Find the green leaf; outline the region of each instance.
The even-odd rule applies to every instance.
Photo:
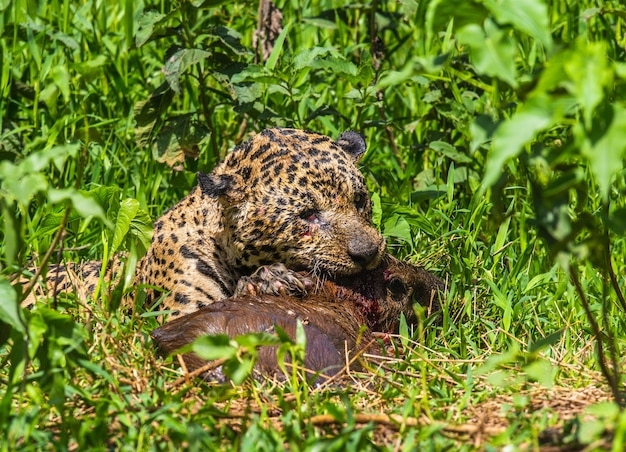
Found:
[[[26,174],[22,176],[21,168],[14,165],[8,161],[0,162],[0,174],[3,174],[4,178],[1,185],[4,196],[8,199],[14,199],[22,206],[27,206],[35,194],[45,191],[48,187],[48,182],[42,173],[37,172],[30,174]],[[13,174],[9,173],[13,170]]]
[[[511,217],[507,217],[501,224],[499,227],[495,242],[491,252],[492,256],[494,256],[502,251],[503,247],[504,247],[506,238],[509,231],[509,226],[511,221]],[[494,264],[499,265],[497,262]]]
[[[434,0],[428,3],[428,8],[426,12],[426,29],[429,41],[441,31],[446,29],[451,20],[454,20],[454,25],[456,30],[469,24],[482,24],[489,12],[485,9],[483,5],[472,0]]]
[[[122,201],[117,215],[111,248],[111,254],[115,253],[128,233],[131,222],[136,215],[139,208],[139,201],[129,198]]]
[[[275,67],[283,47],[285,39],[290,28],[290,24],[288,24],[283,29],[274,43],[274,46],[270,55],[266,62],[265,66],[269,71],[274,70]]]
[[[135,140],[138,147],[144,147],[148,145],[154,136],[158,119],[166,112],[174,97],[174,93],[169,87],[168,83],[162,83],[156,90],[152,92],[147,100],[137,102],[134,107],[134,117],[136,122],[135,133]]]
[[[533,353],[538,352],[545,348],[556,344],[561,338],[564,332],[563,329],[542,338],[530,345],[529,351]]]
[[[27,157],[17,165],[8,167],[0,166],[0,178],[18,178],[45,170],[52,163],[61,172],[65,163],[68,158],[77,156],[80,146],[77,144],[66,144],[51,147],[38,152],[34,152]],[[10,164],[6,160],[3,164]]]
[[[242,105],[249,104],[253,104],[257,99],[261,98],[264,93],[263,87],[261,83],[250,83],[252,84],[240,85],[234,85],[233,87],[236,97],[238,104]]]
[[[491,355],[479,368],[475,370],[475,375],[484,375],[491,372],[501,366],[518,361],[519,353],[519,345],[517,342],[513,342],[509,349],[503,353],[495,354]]]
[[[241,45],[241,34],[230,28],[223,26],[217,26],[210,31],[215,36],[230,50],[237,55],[246,55],[250,53],[249,49]]]
[[[159,132],[154,146],[155,156],[159,162],[165,163],[172,168],[183,163],[186,157],[197,158],[200,152],[199,146],[210,134],[208,129],[191,114],[184,114],[177,116],[171,116]]]
[[[21,232],[22,232],[19,226],[19,221],[16,217],[17,212],[12,202],[8,204],[5,196],[5,200],[0,200],[0,213],[2,217],[2,223],[4,231],[4,236],[3,238],[5,246],[3,256],[6,260],[6,264],[10,267],[15,263],[21,244],[22,246]]]
[[[296,344],[303,350],[307,349],[306,348],[306,344],[307,340],[305,330],[303,325],[299,318],[296,327]]]
[[[96,57],[80,63],[74,64],[73,67],[76,73],[80,74],[80,78],[84,78],[87,80],[91,80],[97,76],[101,75],[104,71],[104,67],[110,62],[105,55],[97,55]]]
[[[482,145],[488,142],[492,137],[499,124],[495,122],[489,115],[479,115],[474,118],[470,125],[471,142],[470,145],[470,152],[474,152]]]
[[[234,341],[241,346],[249,349],[253,349],[260,346],[266,346],[279,345],[283,342],[276,335],[265,332],[259,332],[255,333],[251,333],[237,336]]]
[[[304,50],[297,54],[293,59],[294,68],[297,70],[310,67],[316,59],[323,56],[336,53],[335,49],[331,47],[321,47],[317,46],[312,48]]]
[[[536,287],[543,285],[547,283],[553,279],[555,275],[554,268],[550,272],[542,273],[535,276],[527,283],[525,288],[523,289],[522,293],[526,294]]]
[[[181,91],[180,84],[180,77],[189,67],[202,61],[208,58],[212,55],[211,52],[199,49],[181,49],[168,58],[163,68],[163,73],[172,90],[179,95]]]
[[[589,134],[579,124],[574,130],[581,148],[582,153],[588,160],[600,189],[601,194],[604,200],[608,199],[613,177],[623,169],[623,158],[626,151],[626,108],[614,103],[608,110],[594,119],[592,129]]]
[[[574,51],[567,52],[567,57],[563,63],[563,68],[567,76],[568,80],[565,84],[568,89],[575,97],[577,101],[581,106],[586,127],[590,127],[597,107],[605,96],[605,90],[610,88],[613,83],[613,73],[608,61],[606,44],[601,42],[597,43],[589,43],[585,41],[579,40]]]
[[[483,189],[487,188],[497,181],[506,162],[520,154],[524,146],[534,140],[537,133],[553,125],[562,117],[565,110],[571,106],[571,100],[563,102],[544,94],[539,94],[529,98],[508,121],[504,121],[495,132],[492,143],[492,148],[487,160],[483,184]]]
[[[404,347],[405,346],[409,346],[411,335],[410,337],[409,327],[405,316],[403,312],[402,314],[401,312],[399,329],[398,331],[400,336],[400,340]]]
[[[89,360],[85,359],[78,359],[77,361],[80,366],[86,369],[99,378],[110,383],[114,385],[117,384],[117,379],[115,378],[101,366]]]
[[[556,368],[550,364],[551,363],[544,359],[538,359],[525,366],[524,369],[525,373],[533,380],[537,381],[541,385],[547,388],[551,388],[553,386],[556,373]]]
[[[606,427],[604,420],[595,419],[591,419],[581,423],[579,428],[578,437],[581,444],[589,444],[600,439],[605,435]]]
[[[622,206],[621,208],[617,208],[611,211],[607,224],[612,232],[621,236],[626,235],[626,208]]]
[[[73,208],[84,218],[96,217],[108,224],[108,220],[101,206],[92,198],[72,188],[64,189],[58,189],[50,188],[48,191],[48,198],[51,203],[60,203],[68,201],[72,204]]]
[[[222,365],[222,369],[223,373],[231,379],[236,385],[242,384],[245,380],[252,372],[255,361],[249,357],[245,357],[240,360],[233,359],[229,360]]]
[[[22,333],[26,333],[21,315],[16,292],[9,282],[4,277],[0,277],[0,317],[1,321],[9,325],[19,332]]]
[[[142,255],[148,249],[152,241],[153,233],[153,225],[151,217],[145,210],[140,208],[132,219],[130,225],[130,230],[129,232],[135,241],[141,245],[140,252]]]
[[[509,331],[511,322],[512,312],[512,305],[511,301],[497,286],[491,279],[484,279],[490,287],[493,294],[493,300],[497,306],[503,310],[503,315],[502,319],[503,327],[505,331]]]
[[[456,162],[461,163],[469,163],[473,161],[473,159],[464,154],[460,152],[452,145],[448,143],[441,141],[434,141],[429,143],[429,148],[430,148]]]
[[[207,360],[228,359],[236,358],[237,348],[232,344],[229,336],[225,334],[218,334],[220,335],[202,336],[193,341],[190,349],[200,357]]]
[[[515,44],[508,33],[500,28],[491,21],[485,21],[484,31],[478,24],[470,24],[458,31],[457,36],[460,43],[469,46],[470,50],[470,58],[478,73],[496,77],[513,87],[517,87],[515,60]]]
[[[614,402],[610,402],[601,402],[595,403],[586,407],[584,411],[588,414],[606,419],[617,419],[623,412],[618,404]]]
[[[70,91],[71,77],[67,67],[63,65],[58,65],[53,67],[50,73],[52,79],[61,92],[63,99],[66,103],[70,102]]]
[[[382,208],[381,201],[379,193],[375,192],[371,194],[372,208],[372,221],[375,226],[380,229],[381,225],[382,213]]]
[[[413,61],[409,60],[404,66],[401,70],[393,70],[385,71],[378,81],[375,86],[375,90],[381,90],[390,86],[398,86],[403,84],[407,81],[413,79],[415,76],[415,67]]]
[[[544,2],[540,0],[485,0],[484,4],[494,16],[497,22],[501,24],[511,24],[514,28],[527,34],[537,40],[545,47],[548,52],[552,50],[553,44],[550,28],[548,8]]]
[[[388,237],[394,237],[402,240],[409,244],[413,243],[412,237],[411,230],[410,226],[405,218],[397,214],[393,214],[384,222],[383,229],[384,235]]]
[[[146,43],[152,36],[158,24],[159,26],[167,16],[155,10],[151,10],[143,13],[137,21],[138,27],[135,38],[135,43],[136,47],[140,47]]]

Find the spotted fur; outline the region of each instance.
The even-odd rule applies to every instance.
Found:
[[[183,199],[155,222],[153,241],[147,253],[138,264],[135,280],[137,284],[160,287],[166,295],[159,309],[172,310],[171,317],[193,312],[205,305],[231,296],[239,279],[262,265],[281,262],[291,271],[306,270],[318,275],[343,276],[378,266],[385,249],[384,239],[371,224],[371,202],[363,177],[355,164],[365,151],[365,141],[356,132],[345,132],[336,141],[319,134],[293,129],[274,128],[265,130],[235,149],[209,174],[199,173],[197,186]],[[148,287],[146,303],[153,304],[163,294]]]

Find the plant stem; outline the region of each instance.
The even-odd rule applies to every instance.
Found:
[[[620,396],[618,378],[614,373],[617,369],[609,369],[604,352],[604,347],[602,337],[602,333],[598,324],[591,311],[589,303],[580,283],[577,273],[572,262],[570,263],[569,270],[571,280],[574,285],[582,303],[587,318],[591,327],[597,343],[598,362],[602,373],[609,385],[614,398],[618,404],[620,401]],[[609,335],[609,339],[612,340],[612,335]]]

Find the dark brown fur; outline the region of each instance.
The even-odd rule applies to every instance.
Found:
[[[310,371],[333,375],[346,364],[346,349],[350,357],[363,349],[376,355],[381,352],[370,331],[397,332],[401,312],[405,315],[410,325],[417,321],[413,304],[418,303],[432,312],[439,310],[439,297],[445,287],[440,279],[422,269],[387,256],[377,269],[363,272],[341,281],[341,285],[329,282],[320,283],[303,299],[293,297],[262,294],[254,295],[256,288],[254,282],[243,289],[243,293],[233,298],[212,304],[194,313],[177,318],[154,330],[152,336],[159,349],[168,355],[202,335],[226,334],[231,337],[252,332],[273,332],[276,324],[294,339],[298,319],[303,325],[307,340],[304,366]],[[280,375],[275,347],[260,347],[256,371],[263,375]],[[183,355],[188,370],[195,370],[205,365],[206,361],[191,353]],[[218,368],[206,374],[205,378],[223,381],[222,369]],[[370,327],[363,332],[363,325]]]

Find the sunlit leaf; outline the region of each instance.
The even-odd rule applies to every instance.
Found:
[[[122,201],[117,215],[111,247],[111,253],[115,253],[126,236],[130,228],[131,221],[133,220],[139,209],[139,203],[137,200],[128,198]]]
[[[243,383],[245,380],[252,372],[254,364],[254,360],[250,357],[244,357],[240,360],[230,359],[222,365],[222,369],[223,373],[231,379],[233,383],[238,385]]]
[[[95,217],[107,222],[108,221],[102,207],[93,198],[89,197],[74,189],[56,189],[52,188],[48,190],[48,197],[51,203],[59,203],[69,201],[77,212],[84,218]]]
[[[575,97],[582,109],[586,127],[590,127],[596,108],[605,96],[605,90],[613,84],[613,74],[606,56],[606,45],[602,43],[591,43],[579,41],[574,51],[568,52],[568,58],[564,62],[563,67],[568,79],[564,84]]]
[[[383,228],[384,235],[388,237],[393,237],[404,241],[409,244],[412,244],[412,237],[411,230],[410,226],[405,218],[396,214],[392,214],[384,223]]]
[[[489,13],[481,3],[471,0],[435,0],[428,3],[428,8],[426,14],[426,27],[430,38],[441,30],[445,28],[451,20],[454,20],[454,25],[456,30],[469,24],[481,25]]]
[[[456,162],[461,163],[467,163],[472,162],[472,158],[460,152],[452,145],[443,141],[434,141],[428,144],[430,148]]]
[[[137,22],[138,27],[135,38],[135,43],[136,47],[140,47],[150,40],[163,22],[164,22],[168,15],[163,14],[155,10],[147,10],[139,18]]]
[[[191,349],[195,353],[200,357],[207,360],[226,359],[232,359],[236,357],[237,349],[231,342],[230,336],[221,333],[220,335],[202,336],[196,339],[192,344]]]
[[[545,94],[540,94],[529,98],[510,119],[501,123],[494,135],[492,142],[492,148],[487,161],[483,183],[484,188],[491,186],[500,176],[505,163],[510,159],[519,155],[525,145],[534,140],[537,133],[555,124],[572,105],[572,99],[565,99],[564,103]]]
[[[275,67],[279,57],[282,51],[285,39],[290,28],[290,26],[288,23],[283,29],[274,43],[271,53],[266,62],[266,66],[269,70],[273,70]]]
[[[351,75],[356,75],[358,71],[356,66],[352,62],[345,60],[333,47],[312,47],[314,48],[304,50],[296,55],[293,60],[295,69],[298,70],[306,68],[321,68],[330,69],[338,73],[343,73]]]
[[[611,112],[606,112],[596,121],[589,135],[580,128],[576,128],[583,154],[589,161],[602,195],[607,200],[613,177],[623,169],[623,160],[626,150],[626,109],[618,104],[613,104]],[[604,121],[610,121],[608,125]]]
[[[155,157],[161,162],[165,163],[171,167],[175,167],[183,163],[184,159],[188,157],[195,159],[199,156],[200,150],[199,146],[201,142],[209,136],[209,130],[191,114],[185,114],[183,115],[170,117],[166,124],[162,127],[157,136],[153,147]]]
[[[552,49],[553,43],[550,31],[549,14],[546,4],[540,0],[486,0],[484,4],[494,16],[499,24],[511,24],[515,28],[526,33],[537,40],[549,51]]]
[[[381,224],[382,214],[382,209],[380,195],[375,192],[371,194],[372,206],[372,221],[374,225],[380,228]]]
[[[1,189],[7,193],[3,196],[14,199],[19,203],[24,206],[28,205],[35,194],[45,191],[48,187],[48,182],[44,175],[36,172],[36,173],[27,174],[20,177],[9,176],[2,181]],[[15,167],[9,162],[0,162],[0,172],[7,172]],[[19,168],[15,168],[15,176],[19,176]]]
[[[205,50],[199,49],[180,49],[168,58],[162,70],[163,73],[172,90],[178,94],[181,92],[180,83],[180,79],[183,73],[191,66],[210,57],[212,53]]]
[[[50,73],[52,79],[61,92],[63,99],[66,103],[70,101],[70,83],[71,77],[69,71],[67,67],[63,65],[58,65],[53,67]]]
[[[542,350],[547,347],[553,346],[560,340],[563,335],[565,331],[563,329],[558,331],[538,340],[529,346],[529,351],[534,353]]]
[[[537,359],[524,367],[525,372],[529,378],[536,381],[541,385],[547,388],[551,388],[553,386],[557,368],[544,359]]]
[[[507,31],[500,29],[491,21],[486,21],[484,29],[480,25],[472,24],[467,26],[458,31],[457,35],[460,43],[469,46],[470,50],[470,58],[479,73],[499,78],[513,87],[517,86],[515,62],[515,44]]]
[[[4,277],[0,277],[0,318],[2,321],[21,333],[25,332],[24,326],[22,322],[19,310],[20,308],[17,299],[17,295],[14,289],[9,282]]]
[[[143,254],[149,247],[151,243],[153,235],[153,224],[150,215],[143,209],[139,208],[135,215],[131,220],[129,233],[133,238],[140,245],[139,250],[140,254]]]
[[[235,338],[235,342],[241,346],[251,349],[257,347],[267,345],[278,345],[282,343],[280,339],[276,335],[265,332],[258,332],[256,333],[251,333],[243,335],[240,335]]]
[[[50,147],[40,151],[31,154],[19,164],[18,174],[21,176],[23,174],[28,174],[46,169],[51,162],[60,172],[62,170],[64,165],[68,158],[72,157],[76,157],[80,148],[79,144],[65,144]]]

